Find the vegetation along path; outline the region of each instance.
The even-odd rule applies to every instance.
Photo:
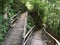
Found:
[[[6,36],[4,42],[3,40],[2,45],[23,45],[20,43],[24,42],[22,41],[23,37],[23,33],[25,20],[26,16],[24,12],[20,17],[21,18],[18,18],[17,22],[13,27],[8,34],[8,36]]]

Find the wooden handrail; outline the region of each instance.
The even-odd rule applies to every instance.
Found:
[[[23,39],[25,37],[26,31],[27,19],[27,13],[26,11],[26,16],[25,21],[24,28]]]
[[[16,14],[10,18],[11,22],[10,20],[10,24],[11,26],[16,19],[17,21],[18,14],[21,12],[19,11],[18,10],[17,14]]]
[[[51,37],[58,45],[60,45],[60,42],[50,34],[46,31],[44,27],[43,28],[45,33]]]
[[[25,36],[25,38],[31,33],[29,32],[33,32],[32,31],[35,26],[33,26],[27,33]]]
[[[26,12],[26,16],[25,20],[24,31],[23,36],[24,40],[23,45],[25,45],[31,35],[33,31],[33,28],[36,26],[33,26],[26,34],[26,30],[27,22],[28,12]]]
[[[29,38],[33,32],[35,30],[33,30],[35,26],[33,26],[28,32],[25,36],[24,39],[25,43],[24,41],[24,45],[26,44]]]
[[[10,18],[11,19],[12,19],[16,16],[19,15],[17,14],[21,12],[19,10],[15,15]]]

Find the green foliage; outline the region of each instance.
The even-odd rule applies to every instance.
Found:
[[[53,4],[50,2],[47,9],[48,9],[45,13],[45,15],[43,21],[45,23],[51,28],[49,29],[53,29],[51,31],[57,36],[59,36],[60,34],[60,30],[59,32],[60,29],[58,29],[60,21],[60,17],[59,19],[60,15],[59,11],[60,13],[60,11],[57,7],[60,7],[60,6],[58,6],[58,3],[57,5],[56,0]],[[47,15],[46,16],[46,14],[47,14]]]
[[[4,38],[5,34],[8,32],[9,26],[9,19],[8,18],[6,19],[3,18],[3,14],[7,11],[4,10],[8,7],[10,6],[8,6],[11,0],[10,1],[8,0],[0,0],[0,43]],[[12,16],[11,13],[10,15]],[[11,10],[10,12],[12,12]],[[7,12],[8,14],[8,11]]]
[[[4,34],[0,34],[0,42],[3,40]]]
[[[22,11],[26,11],[26,9],[25,5],[20,2],[20,0],[0,0],[0,43],[4,38],[9,29],[10,18],[16,14],[17,12],[21,10]],[[8,17],[7,19],[3,19],[5,18],[3,17],[6,12]]]
[[[24,0],[22,2],[25,3],[26,5],[25,5],[28,9],[30,12],[34,12],[35,11],[35,13],[38,12],[38,14],[37,14],[38,16],[41,16],[41,19],[42,19],[43,23],[45,23],[50,26],[49,27],[52,29],[51,31],[56,35],[59,36],[60,35],[60,28],[59,27],[60,27],[59,25],[60,25],[60,0],[28,0],[26,2]],[[37,17],[37,18],[40,18],[40,17]],[[35,15],[36,16],[36,15]],[[36,20],[36,19],[35,19]],[[59,29],[58,29],[59,28]]]
[[[4,19],[3,16],[0,16],[0,43],[2,41],[4,37],[7,32],[9,27],[9,23],[8,19]]]
[[[26,30],[27,28],[26,33],[34,26],[33,18],[32,17],[28,15],[27,21],[27,25],[26,28],[27,26]]]
[[[38,22],[38,25],[42,26],[40,24],[41,21],[43,25],[43,23],[46,23],[48,25],[50,25],[48,26],[52,29],[51,32],[52,30],[54,34],[59,36],[60,34],[60,27],[59,29],[60,25],[60,0],[0,0],[0,40],[1,42],[8,30],[9,24],[9,20],[8,19],[4,19],[3,16],[3,14],[7,12],[8,13],[8,17],[11,18],[13,15],[14,17],[14,13],[15,14],[20,10],[24,12],[25,11],[28,9],[29,12],[37,13],[38,14],[34,16],[36,17],[33,17],[35,21],[34,23],[33,21],[33,20],[31,16],[28,16],[28,17],[27,21],[28,19],[27,24],[28,22],[27,27],[27,33],[28,31],[34,24],[35,23]],[[6,8],[7,10],[8,11],[5,10]],[[27,8],[26,9],[26,7],[27,7]],[[32,15],[33,15],[33,14],[32,13]],[[40,19],[41,17],[41,20]]]
[[[9,27],[9,23],[8,19],[4,19],[0,17],[0,22],[1,20],[0,25],[0,41],[2,41],[4,37],[7,32]]]
[[[1,14],[0,19],[0,23],[2,23],[3,17]]]
[[[8,16],[10,19],[13,15],[14,17],[15,12],[14,14],[14,10],[10,9],[9,8]]]

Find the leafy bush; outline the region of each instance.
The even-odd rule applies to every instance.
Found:
[[[4,38],[4,37],[7,32],[9,28],[9,20],[8,19],[4,19],[1,15],[0,20],[0,43]]]
[[[10,9],[9,8],[8,16],[10,19],[13,15],[14,17],[14,10]]]
[[[54,33],[54,35],[59,36],[60,35],[60,31],[59,31],[60,29],[58,29],[59,28],[59,24],[60,24],[60,18],[59,17],[60,17],[60,13],[59,14],[60,10],[59,9],[57,9],[57,6],[59,7],[58,4],[56,4],[56,2],[52,4],[50,2],[47,8],[47,10],[45,11],[45,15],[43,19],[43,22],[46,23],[49,26],[52,32]],[[57,6],[56,6],[57,5]]]
[[[32,18],[29,14],[27,20],[27,26],[26,30],[27,28],[26,33],[34,26],[34,23]]]
[[[3,40],[4,36],[4,34],[0,34],[0,42]]]
[[[36,11],[34,13],[38,12],[37,16],[38,14],[38,16],[42,16],[41,17],[43,21],[44,24],[45,22],[48,26],[49,24],[49,26],[51,30],[55,35],[60,36],[60,27],[59,29],[60,25],[60,0],[28,0],[24,1],[26,0],[21,0],[23,4],[24,2],[26,5],[26,6],[30,12]],[[40,18],[40,17],[36,17],[39,18]],[[35,15],[35,16],[36,16],[37,15]],[[36,20],[36,19],[35,18],[35,20]],[[38,22],[38,24],[39,24],[39,23]]]

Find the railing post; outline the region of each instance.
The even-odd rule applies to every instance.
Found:
[[[24,29],[23,37],[25,38],[26,32],[27,20],[27,14],[28,16],[27,11],[25,17]]]
[[[23,45],[26,45],[24,44],[26,32],[27,20],[27,16],[28,14],[26,10],[25,18],[24,29],[23,36],[24,42],[23,40]]]
[[[15,15],[10,18],[10,25],[11,27],[13,23],[18,19],[20,11],[18,11]]]

